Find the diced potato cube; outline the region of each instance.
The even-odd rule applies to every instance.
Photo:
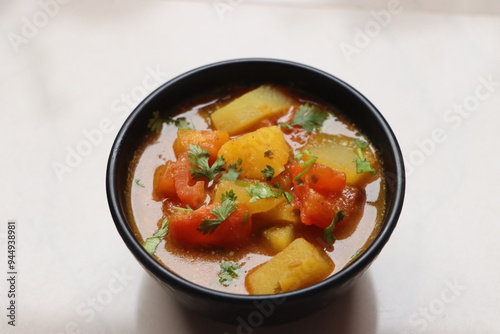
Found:
[[[234,192],[237,197],[236,201],[242,203],[246,203],[250,209],[250,213],[255,214],[253,213],[265,212],[270,210],[282,203],[286,201],[283,195],[276,198],[268,198],[260,199],[254,202],[249,202],[252,197],[247,194],[246,187],[238,185],[233,181],[227,180],[221,180],[217,185],[215,190],[214,197],[214,203],[221,203],[221,195],[231,190]]]
[[[217,110],[211,115],[212,121],[216,129],[227,131],[231,135],[239,134],[250,128],[262,119],[271,117],[287,110],[293,103],[293,99],[280,90],[271,86],[263,85],[237,98],[228,104]]]
[[[270,209],[270,210],[258,213],[255,217],[256,226],[267,226],[271,224],[293,224],[300,223],[300,217],[299,213],[295,211],[292,204],[285,201],[280,204]]]
[[[327,277],[334,270],[334,263],[325,252],[317,248],[303,238],[297,238],[290,245],[267,262],[253,270],[247,275],[246,284],[248,290],[250,294],[272,294],[296,290],[319,282]]]
[[[263,231],[263,236],[270,245],[273,250],[277,252],[280,252],[286,248],[294,239],[294,231],[292,225],[287,225],[285,226],[275,226],[267,229]]]
[[[369,161],[371,165],[377,172],[375,175],[368,172],[356,173],[356,164],[354,160],[357,158],[357,152],[356,139],[342,135],[317,134],[312,136],[305,148],[309,150],[314,155],[318,157],[317,162],[345,173],[347,185],[358,187],[362,187],[378,178],[379,167],[374,154],[370,147],[363,150],[364,157]]]
[[[278,126],[273,126],[269,127],[264,127],[252,132],[230,140],[223,145],[219,151],[219,155],[224,157],[227,164],[232,164],[237,162],[240,157],[242,160],[240,177],[253,179],[264,180],[264,175],[261,171],[271,166],[274,170],[274,176],[278,175],[285,169],[285,165],[288,161],[290,154],[290,148]]]

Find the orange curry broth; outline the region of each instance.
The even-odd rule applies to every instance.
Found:
[[[168,236],[158,245],[154,257],[171,271],[192,282],[212,289],[241,294],[248,294],[245,284],[245,276],[254,268],[266,262],[275,254],[260,234],[262,228],[254,218],[253,235],[250,242],[236,250],[189,248],[180,244]],[[153,179],[156,168],[169,160],[176,161],[172,145],[177,135],[177,127],[173,124],[164,124],[160,133],[153,132],[145,138],[130,167],[129,184],[130,214],[135,235],[141,243],[155,233],[166,212],[171,212],[169,201],[158,201],[153,199]],[[359,214],[359,221],[342,230],[340,235],[335,234],[336,240],[333,247],[328,247],[323,238],[323,229],[313,225],[294,224],[294,234],[296,238],[302,237],[317,246],[325,250],[335,265],[332,275],[343,269],[364,251],[378,233],[384,215],[385,197],[385,183],[382,177],[381,163],[377,161],[377,178],[363,189],[365,201]],[[198,130],[211,130],[210,113],[242,94],[241,88],[227,91],[222,94],[206,95],[178,109],[175,118],[183,117]],[[321,110],[334,111],[323,124],[322,133],[341,135],[360,139],[360,134],[354,126],[342,117],[341,113],[329,106],[314,103]],[[239,277],[226,286],[219,283],[220,263],[224,261],[238,262],[242,267],[238,272]],[[294,151],[302,148],[307,141],[303,131],[282,130],[288,143]],[[260,127],[289,122],[293,116],[291,109],[278,117],[262,121],[253,129],[247,130],[250,132]],[[292,95],[298,104],[312,103],[312,100]],[[205,204],[210,203],[212,187],[209,186]],[[368,148],[375,153],[372,145]],[[292,153],[289,162],[293,160]],[[248,86],[243,92],[249,90]]]

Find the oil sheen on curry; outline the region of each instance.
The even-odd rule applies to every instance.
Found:
[[[369,140],[335,108],[299,94],[288,88],[270,85],[233,87],[202,96],[176,109],[153,112],[148,125],[151,131],[132,162],[129,181],[130,214],[134,223],[135,234],[146,250],[172,272],[192,282],[212,289],[241,294],[276,294],[295,290],[315,284],[345,268],[361,254],[376,235],[384,214],[385,196],[382,164]]]

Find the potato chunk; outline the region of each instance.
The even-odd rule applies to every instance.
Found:
[[[227,164],[232,164],[237,162],[240,157],[242,159],[241,170],[242,168],[241,178],[247,178],[260,180],[264,180],[262,170],[266,169],[269,164],[274,170],[274,176],[278,175],[285,169],[285,165],[288,161],[290,154],[290,148],[278,126],[272,126],[270,127],[264,127],[252,132],[230,140],[225,143],[220,149],[218,154],[224,157]]]
[[[255,218],[257,222],[256,226],[282,225],[289,224],[296,224],[300,223],[300,217],[299,212],[295,210],[292,204],[287,202],[288,201],[284,201],[267,211],[260,212],[255,215]]]
[[[270,260],[249,273],[246,279],[246,285],[250,294],[272,294],[296,290],[316,283],[326,278],[334,270],[334,264],[327,254],[302,238],[296,239],[282,251],[276,255]]]
[[[281,226],[283,227],[275,226],[267,229],[263,231],[263,236],[268,243],[274,251],[279,252],[283,251],[294,239],[294,231],[292,225]]]
[[[243,203],[247,204],[252,214],[261,212],[265,212],[271,210],[282,203],[286,202],[286,199],[282,196],[275,198],[268,198],[260,199],[254,202],[250,202],[251,196],[248,195],[245,187],[238,185],[233,181],[227,180],[221,180],[216,187],[214,197],[214,203],[220,203],[221,195],[231,190],[234,192],[237,197],[237,202]]]
[[[314,155],[318,157],[317,162],[345,173],[347,185],[358,187],[360,188],[373,181],[379,176],[366,172],[357,174],[355,160],[357,156],[357,152],[356,139],[342,135],[317,134],[312,136],[309,142],[305,147]],[[372,168],[379,172],[379,168],[374,153],[369,147],[363,150],[364,157],[371,163]]]
[[[239,134],[250,128],[258,122],[265,118],[269,118],[285,111],[293,104],[293,100],[287,95],[280,90],[271,86],[263,85],[243,95],[221,108],[217,110],[211,115],[212,121],[216,129],[227,131],[231,135]]]

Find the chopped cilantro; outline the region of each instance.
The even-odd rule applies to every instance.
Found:
[[[271,159],[275,158],[274,157],[274,153],[270,150],[268,150],[264,152],[264,157]]]
[[[179,207],[175,206],[173,206],[173,209],[180,211],[189,212],[194,212],[194,210],[188,205],[186,205],[186,208]]]
[[[194,179],[205,178],[209,180],[209,181],[214,180],[217,175],[225,171],[223,167],[225,164],[224,159],[221,155],[217,159],[210,167],[209,162],[210,153],[208,149],[204,149],[200,146],[191,144],[189,146],[188,155],[192,166],[189,171],[190,171]]]
[[[152,131],[160,132],[164,123],[169,124],[173,124],[179,129],[194,129],[194,126],[192,124],[181,118],[179,119],[174,119],[169,117],[167,118],[163,118],[161,117],[159,112],[155,111],[154,113],[153,111],[153,116],[149,121],[147,127]]]
[[[280,196],[284,196],[287,200],[291,199],[291,195],[280,188],[282,187],[271,187],[269,184],[260,182],[261,181],[256,181],[252,184],[246,186],[247,194],[252,197],[249,201],[251,203],[255,202],[261,199],[270,198],[277,198]]]
[[[290,193],[285,191],[282,189],[280,184],[279,183],[275,185],[275,190],[280,191],[281,191],[283,195],[289,204],[290,203],[291,203],[293,198],[291,194]]]
[[[145,249],[149,254],[153,255],[155,252],[158,245],[164,238],[168,232],[170,223],[168,217],[165,217],[162,221],[161,225],[158,231],[152,236],[146,239],[142,244]]]
[[[312,132],[317,129],[321,128],[328,115],[326,112],[322,112],[317,110],[316,106],[307,104],[303,104],[295,114],[293,119],[290,124],[279,124],[286,128],[290,128],[295,125],[300,126],[307,132]]]
[[[232,189],[226,192],[221,195],[221,201],[223,202],[227,200],[234,201],[238,198]]]
[[[338,210],[336,214],[332,221],[332,222],[328,227],[324,229],[324,236],[323,234],[324,239],[330,247],[334,245],[333,244],[336,239],[333,233],[333,231],[337,223],[341,221],[344,217],[345,216],[342,210]]]
[[[222,204],[216,207],[209,212],[213,214],[218,218],[212,219],[204,219],[201,225],[196,229],[204,234],[210,234],[214,232],[220,224],[228,218],[237,208],[236,197],[233,191],[231,190],[221,195]]]
[[[238,158],[237,162],[229,165],[227,171],[227,173],[220,178],[224,180],[236,181],[240,174],[241,174],[242,170],[240,167],[242,163],[242,159],[240,158]]]
[[[242,224],[244,226],[246,225],[250,212],[248,211],[246,211],[244,217]]]
[[[263,173],[264,178],[266,181],[270,181],[273,177],[275,172],[273,167],[269,165],[266,165],[266,169],[261,170],[261,173]]]
[[[350,260],[351,258],[351,262],[352,261],[356,259],[361,255],[362,251],[362,249],[360,248],[351,256]]]
[[[358,139],[355,142],[355,143],[357,147],[357,155],[356,159],[352,160],[356,163],[356,172],[357,174],[365,172],[368,172],[372,174],[376,174],[376,172],[371,166],[370,162],[366,160],[362,150],[363,150],[368,147],[368,143]]]
[[[225,286],[228,286],[230,282],[234,279],[239,277],[238,273],[236,271],[239,269],[241,269],[241,265],[237,263],[233,262],[222,262],[220,265],[219,279],[219,283]]]
[[[139,186],[143,188],[145,187],[140,181],[140,179],[136,179],[134,180],[136,185]]]
[[[306,149],[301,152],[295,154],[295,158],[299,160],[299,161],[302,160],[303,156],[305,155],[311,158],[304,162],[300,163],[300,167],[305,168],[302,172],[294,177],[295,181],[301,186],[303,182],[301,178],[303,176],[309,171],[312,166],[317,160],[318,158],[312,154],[309,150]]]

